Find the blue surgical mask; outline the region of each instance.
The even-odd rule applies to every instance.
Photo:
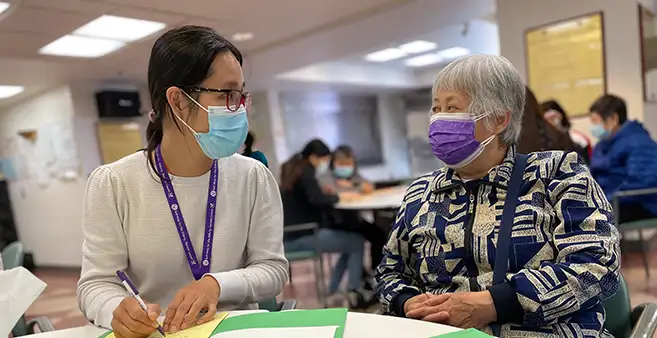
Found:
[[[208,113],[209,129],[208,133],[199,133],[195,131],[180,118],[176,115],[181,122],[191,130],[205,155],[212,159],[218,159],[231,156],[236,153],[243,144],[246,138],[249,129],[248,120],[245,107],[241,106],[236,112],[231,112],[224,106],[209,106],[207,109],[192,99],[196,104]]]
[[[596,138],[600,140],[605,139],[609,134],[609,132],[604,128],[602,124],[594,124],[590,127],[590,131],[592,135]]]
[[[354,171],[354,167],[352,166],[335,166],[333,170],[334,173],[337,178],[346,179],[347,179],[353,176]]]
[[[323,161],[319,163],[316,169],[316,175],[318,176],[322,176],[328,172],[330,168],[330,165],[328,161]]]

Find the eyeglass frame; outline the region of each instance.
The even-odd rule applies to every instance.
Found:
[[[204,92],[219,93],[223,93],[227,94],[226,97],[225,108],[231,112],[237,112],[242,105],[248,110],[251,104],[251,93],[240,90],[232,89],[226,89],[208,88],[202,87],[192,86],[190,87],[185,87],[185,90],[199,93]],[[231,109],[229,103],[230,97],[232,92],[238,92],[241,96],[239,104],[233,109]]]

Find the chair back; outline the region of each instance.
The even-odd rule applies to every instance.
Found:
[[[272,312],[278,311],[278,308],[276,298],[271,298],[262,301],[258,303],[259,307],[260,308],[258,309],[265,310]]]
[[[619,288],[615,294],[603,303],[606,313],[606,317],[604,327],[607,330],[616,338],[625,338],[629,337],[632,331],[631,311],[631,307],[629,294],[625,280],[621,274],[620,279]]]
[[[1,254],[3,263],[4,269],[12,269],[23,265],[24,261],[24,249],[22,243],[16,241],[11,243],[3,249]]]

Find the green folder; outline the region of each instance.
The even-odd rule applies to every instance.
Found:
[[[478,330],[474,329],[470,328],[472,329],[467,329],[450,333],[440,335],[432,337],[430,338],[488,338],[492,337]]]
[[[331,309],[303,310],[297,310],[274,312],[264,312],[241,315],[224,319],[216,328],[212,335],[224,332],[253,328],[276,328],[334,326],[338,327],[333,338],[342,338],[344,331],[347,314],[347,308],[333,308]]]

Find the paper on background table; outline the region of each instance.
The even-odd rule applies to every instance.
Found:
[[[0,271],[0,337],[7,337],[19,319],[32,304],[45,288],[46,284],[23,267],[19,267],[4,271]]]
[[[217,334],[212,336],[212,338],[261,338],[265,337],[270,338],[306,338],[310,337],[315,338],[331,338],[335,337],[336,330],[340,327],[336,326],[316,326],[314,327],[296,327],[274,328],[254,328],[230,331]]]
[[[471,329],[467,329],[453,332],[432,337],[430,338],[491,338],[491,336],[480,331],[472,328]]]
[[[171,333],[167,332],[166,335],[167,338],[206,338],[210,337],[213,332],[222,321],[228,316],[228,312],[223,312],[216,315],[214,320],[207,323],[183,330],[176,333]],[[161,334],[156,331],[148,337],[150,338],[162,338]],[[111,332],[103,335],[99,338],[115,338],[115,335]]]
[[[216,328],[212,335],[219,337],[223,337],[219,333],[249,329],[291,328],[317,327],[338,326],[334,333],[333,338],[342,338],[344,331],[347,314],[347,308],[335,308],[333,309],[301,310],[274,312],[267,312],[248,314],[227,318]],[[261,337],[269,337],[267,334]],[[229,337],[239,337],[237,335]],[[314,337],[313,333],[310,337]]]

